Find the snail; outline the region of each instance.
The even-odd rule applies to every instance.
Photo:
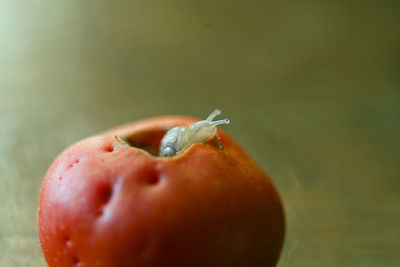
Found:
[[[208,117],[208,119],[197,122],[190,126],[181,126],[175,127],[169,130],[164,136],[161,141],[160,150],[159,155],[163,157],[171,157],[176,155],[184,150],[191,145],[197,143],[204,143],[210,140],[216,135],[219,140],[220,138],[218,135],[216,126],[223,124],[229,124],[230,120],[226,119],[216,121],[212,121],[215,117],[221,114],[221,112],[219,109],[215,109]]]

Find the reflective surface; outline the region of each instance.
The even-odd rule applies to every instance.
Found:
[[[183,114],[204,118],[217,106],[232,123],[223,128],[241,144],[270,175],[282,196],[285,205],[288,225],[287,238],[279,266],[396,266],[400,260],[400,166],[399,162],[400,136],[400,39],[398,33],[400,8],[396,1],[383,1],[376,3],[348,1],[275,3],[263,1],[132,1],[128,4],[118,4],[107,1],[0,1],[0,266],[45,266],[39,246],[36,228],[36,212],[38,192],[43,175],[55,156],[72,143],[82,138],[130,121],[166,114]]]

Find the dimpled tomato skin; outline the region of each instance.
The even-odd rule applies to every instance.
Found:
[[[209,144],[194,144],[177,157],[165,158],[153,156],[135,147],[124,145],[113,148],[116,143],[116,136],[128,137],[148,133],[164,131],[174,126],[190,125],[199,120],[190,117],[169,116],[150,119],[126,125],[78,142],[63,152],[51,165],[42,184],[39,199],[38,224],[41,247],[49,266],[83,267],[102,266],[108,267],[175,266],[275,266],[279,257],[284,237],[284,217],[280,199],[268,177],[227,134],[219,130],[221,147]]]

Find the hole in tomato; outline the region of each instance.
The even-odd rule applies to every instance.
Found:
[[[145,130],[126,137],[116,137],[117,141],[117,146],[122,145],[127,145],[144,150],[145,151],[154,156],[159,156],[159,150],[162,138],[164,137],[168,130],[169,129],[151,129],[149,130]],[[219,149],[224,149],[223,145],[215,137],[205,143],[206,144]]]
[[[159,175],[158,173],[154,171],[155,172],[152,172],[147,176],[147,180],[149,184],[157,184],[159,181],[160,180]]]
[[[110,200],[112,196],[113,192],[113,190],[112,185],[108,184],[103,184],[98,187],[96,195],[97,201],[97,208],[95,212],[96,216],[101,216],[106,205]]]
[[[99,187],[98,195],[98,199],[99,199],[101,203],[107,203],[110,199],[112,195],[113,192],[112,187],[110,184],[107,184]]]
[[[76,256],[75,255],[72,259],[72,261],[75,267],[76,266],[80,266],[80,261],[78,257]]]
[[[124,137],[124,139],[130,146],[142,149],[154,156],[158,156],[159,154],[159,148],[161,141],[165,134],[166,134],[167,130],[161,129],[152,129],[150,130],[142,131],[134,134],[130,136]]]
[[[81,161],[78,159],[74,160],[68,167],[68,169],[72,168],[73,167],[79,163]]]
[[[113,152],[114,150],[113,145],[111,144],[109,145],[107,145],[104,149],[105,152]]]

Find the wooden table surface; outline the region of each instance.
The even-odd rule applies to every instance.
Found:
[[[262,1],[182,1],[133,1],[123,4],[110,1],[32,1],[0,0],[0,267],[45,266],[39,247],[36,225],[36,212],[39,187],[44,174],[55,156],[72,143],[82,138],[124,123],[148,117],[169,114],[180,114],[204,117],[217,106],[232,123],[224,129],[247,150],[272,178],[284,201],[288,227],[286,241],[278,267],[299,266],[399,266],[400,258],[400,53],[399,20],[400,8],[397,1],[364,2],[348,1],[294,1],[290,3]]]

